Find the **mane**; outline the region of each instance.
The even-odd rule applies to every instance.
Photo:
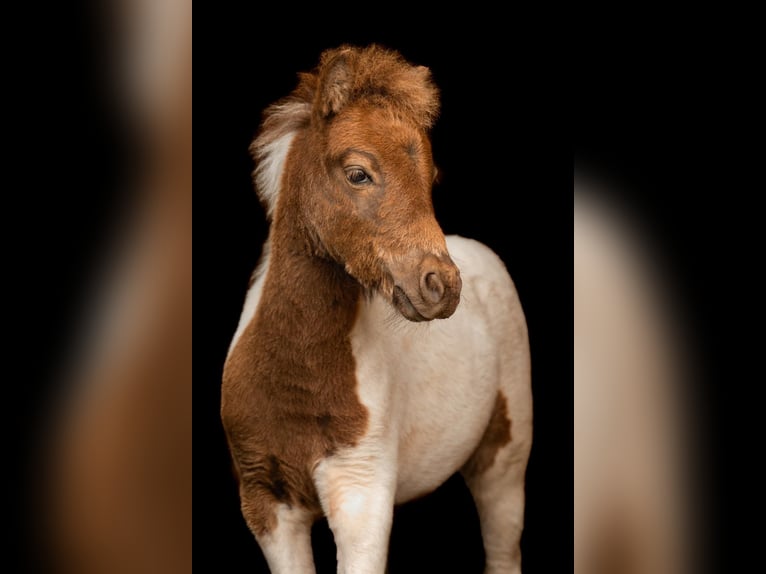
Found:
[[[264,113],[264,119],[260,133],[250,146],[251,153],[256,162],[256,167],[253,173],[256,190],[270,220],[273,217],[281,184],[285,161],[295,134],[308,124],[311,112],[311,102],[292,96],[269,107]]]
[[[438,91],[431,79],[430,70],[423,66],[412,66],[398,53],[376,45],[360,48],[346,45],[323,52],[318,65],[313,71],[299,74],[299,83],[291,95],[265,109],[260,132],[249,148],[257,166],[253,173],[256,190],[269,219],[273,218],[279,194],[286,159],[296,133],[311,126],[320,127],[347,106],[361,100],[368,100],[374,104],[391,108],[395,113],[408,117],[424,130],[430,129],[439,111]]]

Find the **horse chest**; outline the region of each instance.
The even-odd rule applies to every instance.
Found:
[[[252,287],[241,323],[225,365],[221,411],[241,488],[250,493],[252,500],[249,504],[258,511],[257,523],[268,529],[277,503],[296,504],[317,512],[319,505],[312,478],[312,470],[317,463],[340,449],[355,446],[369,424],[367,411],[358,398],[353,356],[348,336],[356,311],[357,293],[352,289],[325,289],[318,305],[296,306],[295,299],[310,301],[309,297],[281,297],[281,285],[259,278]],[[317,286],[319,282],[308,280],[304,285]],[[334,321],[320,320],[332,316]]]
[[[316,347],[310,356],[290,351],[282,334],[269,332],[280,323],[255,320],[261,304],[263,275],[253,285],[227,361],[223,400],[228,437],[241,479],[257,485],[266,498],[318,508],[314,470],[323,460],[341,455],[347,464],[364,472],[393,473],[397,502],[405,502],[435,489],[463,465],[478,444],[490,414],[495,393],[497,355],[489,332],[468,305],[464,305],[447,321],[418,324],[392,319],[392,309],[380,296],[360,302],[351,330],[343,337],[329,337],[329,348]],[[378,470],[368,468],[371,460]]]

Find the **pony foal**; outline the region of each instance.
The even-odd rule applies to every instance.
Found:
[[[501,260],[489,248],[473,240],[443,234],[434,216],[430,192],[435,175],[428,133],[439,109],[438,94],[427,68],[409,65],[398,53],[378,47],[344,47],[324,52],[315,71],[301,75],[294,93],[267,109],[261,131],[252,145],[257,190],[271,221],[270,232],[223,369],[221,415],[238,479],[242,514],[262,549],[273,574],[314,573],[310,534],[312,522],[326,514],[337,545],[338,572],[348,574],[383,574],[394,505],[429,493],[460,469],[475,500],[480,520],[488,573],[520,573],[520,538],[523,524],[525,471],[532,438],[532,404],[526,323],[516,290]]]

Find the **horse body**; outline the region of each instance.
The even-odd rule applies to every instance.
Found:
[[[431,492],[460,469],[477,503],[487,555],[487,572],[520,572],[519,540],[523,523],[524,477],[532,431],[529,353],[525,320],[515,288],[500,259],[484,245],[466,238],[442,236],[430,207],[431,159],[424,130],[435,111],[425,69],[408,66],[397,56],[376,49],[342,49],[324,57],[316,76],[306,76],[294,99],[273,109],[257,145],[259,192],[273,218],[269,243],[252,286],[223,371],[222,416],[239,480],[243,514],[274,572],[313,572],[309,526],[319,515],[326,514],[338,548],[339,573],[383,573],[394,505]],[[385,84],[374,90],[365,84],[354,100],[354,81],[377,65],[390,67]],[[388,101],[405,103],[389,115]],[[324,161],[316,161],[317,149],[328,150]],[[389,127],[381,137],[372,127]],[[377,98],[385,87],[386,99]]]
[[[524,319],[512,285],[502,264],[488,248],[474,241],[454,236],[446,238],[450,254],[458,264],[463,278],[462,302],[450,320],[428,323],[405,323],[393,316],[389,304],[378,296],[365,303],[352,332],[352,346],[357,364],[356,374],[361,401],[371,413],[367,436],[376,443],[391,441],[391,467],[396,469],[395,503],[405,502],[434,490],[462,466],[476,449],[492,415],[499,391],[505,400],[524,391],[514,386],[523,382],[529,370]],[[527,442],[521,431],[531,413],[515,412],[507,418],[513,420],[517,445]],[[514,403],[527,405],[527,400]]]

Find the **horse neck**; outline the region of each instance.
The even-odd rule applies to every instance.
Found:
[[[267,326],[273,333],[304,346],[315,346],[328,338],[348,335],[353,326],[361,293],[361,286],[338,263],[318,254],[312,249],[309,234],[289,217],[278,217],[272,225],[270,258],[269,265],[259,306],[262,310],[260,314],[262,327]]]

